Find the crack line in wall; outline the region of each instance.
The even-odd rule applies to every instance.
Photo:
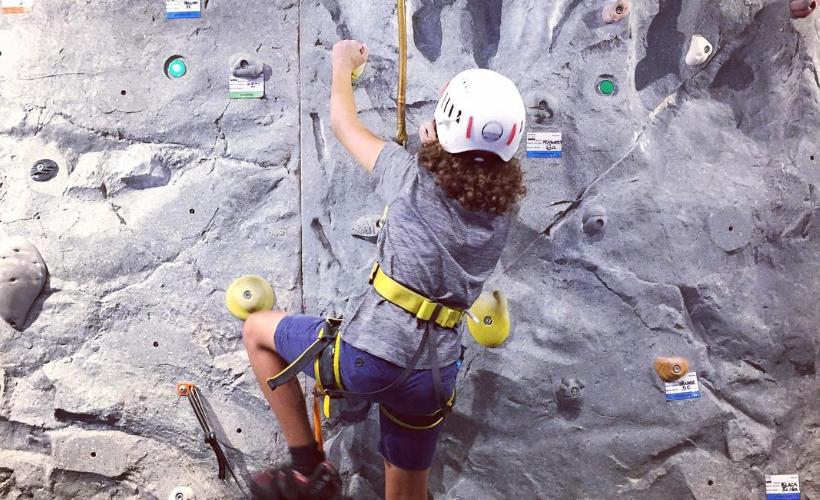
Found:
[[[300,242],[299,255],[299,275],[298,277],[300,289],[300,311],[304,313],[305,309],[304,272],[304,233],[303,229],[304,223],[304,200],[302,192],[302,177],[303,173],[302,162],[303,155],[302,140],[302,110],[301,87],[301,14],[302,0],[299,0],[297,6],[297,90],[298,112],[298,143],[299,147],[298,162],[298,176],[297,180],[300,210],[299,221],[299,238]]]

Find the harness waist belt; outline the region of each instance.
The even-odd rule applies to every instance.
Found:
[[[370,275],[370,282],[379,295],[393,304],[425,321],[432,321],[444,328],[453,328],[461,321],[465,311],[448,307],[433,301],[394,280],[384,273],[377,262],[374,265]]]

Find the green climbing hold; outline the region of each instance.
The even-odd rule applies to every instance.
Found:
[[[184,76],[187,72],[187,66],[183,59],[178,58],[171,61],[168,67],[168,73],[170,77],[176,78],[180,78]]]
[[[598,90],[600,94],[607,96],[614,95],[616,88],[615,83],[611,80],[607,79],[603,79],[598,82]]]

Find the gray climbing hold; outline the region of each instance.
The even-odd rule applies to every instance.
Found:
[[[598,205],[594,205],[586,209],[582,217],[583,230],[586,234],[591,236],[603,232],[606,226],[607,222],[606,212],[604,208]]]
[[[54,161],[49,159],[41,159],[34,163],[34,164],[31,168],[30,174],[33,179],[38,182],[45,182],[55,178],[59,170],[58,164]]]
[[[539,91],[530,93],[525,97],[525,102],[528,109],[528,113],[536,123],[541,124],[554,117],[556,113],[551,104],[555,102],[555,99]]]
[[[365,215],[354,221],[351,232],[354,237],[371,242],[376,242],[381,228],[381,215]]]
[[[0,243],[0,317],[14,327],[21,330],[32,305],[44,287],[47,273],[45,264],[41,256],[33,244],[20,237],[12,237]]]
[[[250,79],[257,78],[264,73],[264,63],[256,56],[246,53],[238,53],[230,56],[230,71],[233,76],[240,78],[246,78]]]
[[[562,377],[558,390],[556,392],[556,398],[559,408],[580,408],[583,402],[583,389],[585,386],[581,379]]]
[[[717,210],[710,215],[708,221],[708,227],[712,241],[726,252],[732,253],[744,247],[749,241],[753,228],[751,220],[748,214],[734,207],[728,207]]]
[[[184,486],[179,486],[172,490],[168,497],[168,500],[195,500],[194,490],[190,487]]]

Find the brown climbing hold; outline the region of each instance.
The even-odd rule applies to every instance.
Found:
[[[681,357],[657,357],[655,360],[655,369],[661,379],[667,382],[671,382],[679,379],[685,375],[688,371],[688,359]]]
[[[791,0],[789,5],[790,5],[791,16],[796,19],[805,18],[812,14],[812,13],[817,7],[817,0]]]
[[[12,237],[0,243],[0,317],[16,329],[21,330],[32,306],[44,287],[47,273],[45,263],[34,245],[21,237]]]
[[[631,11],[632,3],[628,0],[615,0],[617,1],[608,2],[604,7],[602,13],[603,22],[608,24],[615,23],[620,21],[627,16],[628,16]]]

